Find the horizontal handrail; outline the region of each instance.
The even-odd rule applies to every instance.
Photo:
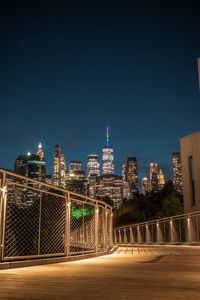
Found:
[[[108,204],[103,201],[99,200],[83,195],[76,193],[60,187],[53,185],[48,184],[44,182],[39,181],[16,173],[5,169],[0,168],[0,173],[5,173],[11,176],[13,176],[17,178],[23,179],[27,181],[33,182],[46,187],[55,189],[56,190],[61,191],[68,194],[83,198],[91,201],[100,203],[104,205],[108,208],[112,210],[112,207]]]

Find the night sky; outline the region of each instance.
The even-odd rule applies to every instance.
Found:
[[[121,174],[121,165],[128,156],[137,156],[140,176],[149,175],[149,163],[157,160],[167,179],[171,176],[172,167],[171,152],[179,150],[179,138],[200,130],[200,97],[198,87],[197,59],[200,55],[200,27],[199,8],[193,4],[186,5],[182,2],[158,1],[138,1],[106,3],[93,1],[89,3],[70,1],[36,1],[7,1],[1,8],[1,22],[0,70],[1,128],[0,167],[13,170],[14,161],[19,154],[36,151],[38,142],[42,142],[49,173],[53,171],[53,157],[55,143],[60,145],[68,163],[72,160],[81,160],[85,165],[88,153],[100,154],[106,142],[105,133],[109,124],[111,145],[114,149],[116,174]]]

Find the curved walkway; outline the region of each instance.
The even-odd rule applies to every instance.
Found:
[[[133,247],[119,247],[114,254],[86,260],[48,265],[6,270],[0,271],[0,299],[41,299],[45,300],[68,299],[164,299],[199,299],[200,291],[200,247],[194,246],[137,246]]]

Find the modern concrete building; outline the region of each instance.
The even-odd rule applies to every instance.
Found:
[[[184,211],[185,213],[200,210],[200,131],[184,137],[180,139],[181,159],[182,171],[183,189]]]

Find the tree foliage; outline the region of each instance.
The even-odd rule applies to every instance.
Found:
[[[145,195],[137,193],[133,194],[132,198],[128,200],[124,199],[121,205],[118,209],[114,210],[114,226],[118,226],[126,224],[130,224],[147,221],[170,216],[181,214],[183,213],[183,204],[182,198],[174,189],[172,181],[168,181],[165,185],[162,190],[157,192],[153,191],[150,192]]]

